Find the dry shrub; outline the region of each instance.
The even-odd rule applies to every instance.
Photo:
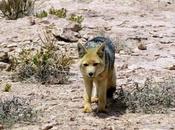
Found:
[[[157,83],[152,80],[148,78],[145,82],[143,86],[138,86],[138,84],[136,83],[134,83],[132,90],[125,90],[122,88],[119,89],[116,93],[114,97],[116,102],[120,102],[120,106],[121,105],[127,108],[130,112],[137,113],[141,112],[146,113],[167,113],[169,109],[175,107],[175,81],[174,79],[170,79],[162,83]]]
[[[43,34],[40,39],[41,39],[42,43],[39,49],[35,50],[29,49],[23,49],[15,61],[17,62],[16,65],[15,69],[17,73],[15,75],[19,78],[17,79],[24,80],[29,79],[33,81],[33,79],[44,84],[46,83],[55,84],[60,84],[65,83],[68,81],[69,73],[69,68],[72,62],[69,51],[65,48],[58,46],[57,47],[56,41],[50,31],[46,30]]]
[[[0,10],[2,11],[3,15],[9,19],[12,19],[13,20],[21,17],[30,15],[33,11],[34,7],[34,1],[32,0],[1,0],[0,5]]]
[[[6,127],[10,127],[16,123],[25,123],[29,122],[31,123],[35,121],[36,121],[37,113],[35,110],[33,110],[32,106],[30,104],[29,100],[28,100],[24,98],[13,96],[15,97],[3,99],[1,97],[0,102],[0,122]]]

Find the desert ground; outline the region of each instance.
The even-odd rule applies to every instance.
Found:
[[[35,12],[43,10],[47,10],[52,7],[60,9],[61,8],[67,9],[69,13],[74,13],[82,15],[84,19],[82,23],[82,29],[78,32],[70,34],[68,38],[73,39],[72,41],[57,41],[62,46],[69,46],[74,62],[70,68],[71,75],[68,83],[64,84],[44,85],[40,83],[25,82],[13,81],[10,77],[12,72],[5,71],[5,68],[9,65],[4,61],[0,61],[0,97],[5,98],[15,96],[29,98],[34,109],[41,111],[37,121],[33,123],[29,123],[25,124],[21,123],[17,123],[10,128],[12,130],[95,130],[175,130],[175,111],[173,110],[167,114],[155,114],[133,113],[129,113],[124,110],[118,109],[118,106],[112,108],[108,108],[108,113],[96,113],[95,111],[91,113],[82,113],[83,103],[83,94],[84,86],[81,74],[79,70],[78,62],[77,43],[81,41],[85,41],[96,36],[105,36],[111,38],[116,46],[117,50],[116,54],[115,65],[117,77],[117,88],[123,86],[124,88],[131,87],[133,82],[137,82],[139,84],[143,84],[147,78],[153,79],[157,82],[163,82],[167,80],[175,78],[175,1],[173,0],[119,0],[37,0],[35,4]],[[47,26],[53,26],[53,30],[55,34],[58,34],[71,23],[67,19],[50,16],[42,18],[37,18],[33,16],[28,16],[14,20],[9,20],[3,17],[0,18],[0,60],[7,51],[8,55],[13,55],[19,52],[23,46],[26,46],[36,48],[39,41],[39,34],[41,33],[41,29]],[[3,88],[6,83],[12,84],[12,90],[9,92],[3,92]],[[92,105],[94,110],[97,106],[94,102]],[[145,47],[138,48],[141,44]],[[34,21],[34,25],[30,23]]]

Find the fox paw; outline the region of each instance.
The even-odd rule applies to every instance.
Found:
[[[92,103],[97,103],[98,102],[98,98],[96,97],[92,97],[91,100]]]
[[[92,112],[92,109],[90,105],[85,105],[83,111],[84,113],[88,113]]]

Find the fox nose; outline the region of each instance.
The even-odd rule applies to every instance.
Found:
[[[91,78],[93,76],[93,72],[90,72],[89,75]]]

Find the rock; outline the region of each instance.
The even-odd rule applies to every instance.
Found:
[[[0,62],[0,70],[2,71],[3,70],[7,70],[8,69],[10,65],[6,63],[2,62]]]
[[[54,122],[47,124],[42,128],[40,129],[43,130],[49,130],[53,128],[53,127],[58,125],[60,124],[56,122],[52,123]]]
[[[143,50],[147,50],[147,47],[145,45],[141,43],[141,44],[138,45],[138,49]]]
[[[53,128],[53,125],[47,125],[49,126],[44,126],[46,127],[41,130],[48,130]]]
[[[2,124],[0,124],[0,130],[4,130],[4,128]]]
[[[110,31],[112,27],[104,27],[105,31]]]
[[[0,52],[0,61],[3,61],[5,58],[7,54],[4,52]]]
[[[151,36],[154,38],[162,38],[164,37],[158,34],[155,34]]]
[[[31,22],[30,20],[30,25],[35,25],[36,23],[35,19],[34,21],[33,19]]]
[[[6,52],[0,52],[0,62],[10,63],[8,62],[10,61],[9,58],[8,53]]]
[[[169,38],[162,38],[164,39],[160,39],[160,43],[163,44],[167,44],[174,43],[172,42],[174,41]]]
[[[11,51],[11,48],[3,47],[2,48],[4,49],[0,49],[0,53],[7,53]]]
[[[140,54],[136,52],[135,52],[130,55],[132,56],[139,56]]]
[[[69,42],[76,42],[79,40],[77,39],[81,37],[79,34],[79,33],[71,31],[72,30],[68,30],[64,29],[62,33],[58,35],[57,34],[53,34],[56,39],[60,41]]]
[[[169,70],[175,70],[175,65],[173,65],[167,68]]]
[[[75,121],[75,119],[76,118],[72,117],[71,116],[70,121]]]
[[[105,127],[101,130],[115,130],[111,127]]]
[[[172,4],[169,0],[167,3],[168,4]]]
[[[148,38],[147,37],[137,36],[133,36],[135,37],[130,37],[126,40],[130,39],[132,40],[136,40],[140,42],[140,41],[144,40],[148,40]]]
[[[65,29],[68,30],[70,30],[75,32],[79,32],[82,28],[81,24],[75,23],[70,23],[70,25],[69,23]]]
[[[47,20],[42,20],[40,23],[46,24],[47,25],[51,23]]]
[[[7,47],[9,48],[13,48],[18,47],[18,44],[16,43],[10,43],[12,44],[8,44]]]
[[[36,23],[35,19],[33,17],[29,17],[30,26],[31,25],[35,25]]]
[[[128,64],[123,64],[120,68],[120,70],[123,70],[128,68]]]
[[[125,51],[124,50],[120,50],[119,53],[119,54],[124,55],[125,53]]]

